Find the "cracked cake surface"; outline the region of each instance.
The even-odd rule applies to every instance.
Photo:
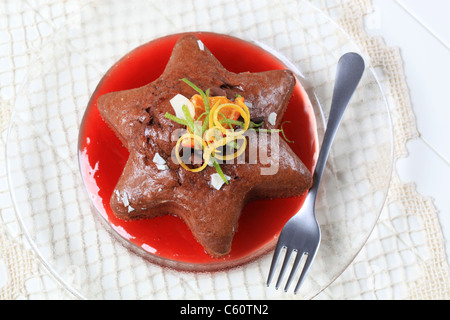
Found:
[[[283,139],[279,139],[274,146],[270,138],[257,145],[259,153],[270,154],[279,161],[277,173],[270,175],[261,175],[261,169],[268,165],[260,163],[222,164],[223,173],[230,181],[217,189],[212,186],[212,178],[217,172],[214,167],[208,166],[201,172],[191,172],[182,168],[173,158],[173,150],[177,142],[172,133],[185,127],[169,119],[164,115],[175,112],[170,102],[177,94],[190,98],[198,92],[179,79],[186,78],[204,91],[210,89],[210,96],[224,96],[231,100],[238,96],[243,96],[249,105],[250,118],[263,124],[261,129],[270,130],[279,128],[296,83],[294,75],[288,70],[279,70],[256,73],[235,73],[227,71],[195,35],[187,34],[178,40],[163,74],[156,80],[140,88],[109,93],[99,97],[97,105],[101,116],[128,150],[130,155],[110,200],[111,208],[116,216],[125,220],[148,219],[167,214],[175,215],[184,220],[195,238],[212,257],[223,257],[229,253],[233,237],[238,228],[239,218],[245,205],[252,200],[263,198],[284,198],[300,196],[311,187],[312,175]]]

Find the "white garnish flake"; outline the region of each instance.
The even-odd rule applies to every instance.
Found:
[[[195,116],[195,108],[193,104],[189,99],[184,96],[180,94],[178,94],[170,100],[170,102],[175,112],[175,116],[181,119],[187,120],[182,109],[184,105],[187,107],[190,114],[193,119]]]
[[[122,201],[125,207],[128,207],[130,204],[128,197],[128,194],[125,192],[124,192],[122,197]]]
[[[269,125],[270,124],[274,126],[276,124],[277,118],[277,114],[275,113],[271,113],[268,118]]]
[[[156,153],[153,159],[153,162],[158,165],[165,165],[166,163],[166,161],[161,157],[159,153]]]
[[[225,183],[221,177],[218,173],[216,173],[211,175],[211,184],[214,189],[219,190],[220,190]],[[230,177],[226,175],[225,174],[225,178],[229,181],[231,180],[231,177]]]
[[[158,170],[163,171],[165,171],[169,169],[169,168],[166,163],[166,161],[158,154],[160,153],[156,153],[153,159],[153,161],[158,169]]]
[[[200,50],[203,51],[204,51],[205,48],[203,42],[200,40],[197,41],[197,42]]]
[[[116,194],[117,198],[118,201],[122,201],[123,205],[128,208],[128,213],[135,211],[135,209],[131,206],[129,200],[128,195],[125,191],[123,194],[123,196],[121,196],[119,191],[117,190],[115,190],[114,193]]]
[[[156,165],[158,169],[158,170],[162,171],[166,171],[170,169],[169,168],[168,166],[164,164],[165,165],[156,164]]]

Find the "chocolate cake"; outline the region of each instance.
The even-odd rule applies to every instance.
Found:
[[[255,134],[279,128],[296,83],[294,75],[289,70],[280,70],[258,73],[235,73],[227,71],[196,36],[188,34],[178,40],[163,74],[156,80],[141,88],[105,94],[98,99],[98,108],[102,117],[128,150],[130,156],[110,200],[111,207],[116,216],[125,220],[148,219],[167,214],[175,215],[183,219],[196,239],[211,256],[219,258],[229,254],[233,237],[238,227],[238,220],[245,205],[253,200],[263,198],[283,198],[299,196],[305,193],[312,184],[312,175],[283,139],[279,139],[274,146],[270,138],[260,140],[257,146],[247,145],[246,156],[255,147],[260,154],[266,154],[277,161],[277,171],[271,175],[261,174],[261,170],[270,167],[274,163],[251,163],[221,164],[222,177],[226,176],[226,182],[218,188],[213,184],[218,172],[214,166],[207,166],[202,172],[191,172],[182,168],[174,159],[173,152],[178,140],[172,136],[175,131],[186,127],[166,117],[167,113],[173,114],[174,110],[170,102],[173,97],[180,94],[190,99],[197,91],[179,79],[187,79],[212,96],[224,96],[231,100],[239,96],[244,96],[252,121],[262,125]]]

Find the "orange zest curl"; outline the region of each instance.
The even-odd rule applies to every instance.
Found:
[[[181,124],[187,124],[187,133],[181,136],[177,142],[175,149],[175,155],[180,165],[185,169],[191,172],[202,172],[212,161],[217,170],[218,164],[216,159],[222,161],[230,161],[238,157],[244,153],[247,146],[247,140],[243,134],[250,128],[250,113],[243,97],[237,96],[234,102],[223,96],[209,96],[209,90],[204,92],[186,79],[181,79],[186,83],[200,93],[194,95],[190,98],[190,102],[194,105],[195,114],[193,118],[188,120],[179,119],[172,115],[166,113],[166,117]],[[184,163],[180,155],[181,148],[186,148],[203,151],[203,164],[197,168],[191,168]],[[234,147],[235,151],[233,154],[222,155],[220,149],[226,145]],[[237,141],[242,141],[239,147]],[[240,117],[244,121],[239,121]]]

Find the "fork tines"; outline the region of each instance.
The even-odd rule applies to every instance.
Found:
[[[277,246],[272,261],[270,269],[267,284],[268,288],[271,283],[276,272],[276,268],[282,254],[284,248],[286,252],[285,257],[279,275],[279,276],[275,287],[277,291],[280,287],[286,272],[289,268],[290,265],[292,265],[290,274],[285,286],[284,291],[287,292],[292,284],[299,269],[303,261],[304,263],[303,268],[294,291],[294,294],[297,294],[305,279],[305,277],[308,272],[313,260],[306,251],[300,254],[296,249],[290,249],[285,246]],[[290,263],[294,254],[295,254],[295,259],[293,263],[294,264]],[[301,259],[304,257],[305,255],[305,259]]]

